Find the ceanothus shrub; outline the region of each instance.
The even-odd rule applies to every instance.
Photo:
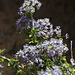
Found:
[[[36,9],[39,10],[42,4],[42,3],[37,0],[24,0],[24,2],[20,8],[19,7],[19,12],[17,13],[21,16],[20,20],[19,18],[16,24],[17,24],[17,32],[22,33],[22,32],[29,37],[27,38],[29,39],[25,39],[26,44],[24,46],[23,44],[23,49],[21,49],[15,54],[15,58],[17,59],[9,59],[0,55],[0,60],[1,62],[5,61],[3,62],[8,62],[8,66],[11,67],[13,67],[16,72],[17,70],[16,74],[27,75],[75,75],[75,68],[73,64],[72,66],[72,63],[75,64],[73,59],[71,59],[71,64],[68,63],[66,59],[65,53],[69,50],[67,46],[68,45],[63,42],[63,36],[61,34],[61,30],[60,26],[56,26],[55,30],[53,26],[51,23],[50,23],[48,18],[41,19],[35,20],[33,17],[34,14]],[[65,35],[66,39],[68,38],[68,34]]]
[[[27,75],[72,75],[70,74],[74,75],[75,74],[75,70],[66,60],[66,58],[65,53],[69,50],[67,46],[68,45],[63,43],[63,39],[61,35],[61,30],[60,26],[56,26],[55,30],[54,28],[53,30],[53,25],[50,23],[48,18],[41,19],[35,20],[34,21],[33,15],[35,11],[35,10],[40,8],[42,3],[37,0],[24,0],[24,2],[20,8],[19,12],[18,13],[21,17],[17,22],[17,31],[21,32],[24,31],[24,32],[29,38],[30,39],[26,39],[27,44],[23,46],[23,49],[19,49],[21,50],[16,53],[17,60],[18,58],[21,63],[22,68],[24,68]],[[66,33],[66,38],[68,38],[67,34]]]

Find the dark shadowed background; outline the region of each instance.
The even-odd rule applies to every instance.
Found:
[[[65,35],[67,32],[69,35],[69,39],[67,40],[64,39],[64,43],[67,43],[69,48],[69,50],[66,54],[68,62],[69,62],[70,58],[70,40],[73,40],[73,54],[75,59],[75,0],[38,0],[42,2],[42,6],[41,6],[40,10],[35,12],[34,17],[36,20],[40,18],[42,19],[43,18],[49,18],[51,23],[55,26],[53,27],[57,26],[61,26],[62,31],[62,35]],[[28,38],[25,36],[22,35],[24,34],[17,34],[16,31],[16,21],[18,20],[18,16],[19,17],[17,12],[18,12],[20,6],[22,5],[23,1],[24,0],[0,0],[0,49],[6,49],[4,55],[10,58],[13,57],[13,56],[16,52],[17,51],[21,48],[23,47],[21,46],[25,44],[25,38]],[[11,68],[7,69],[7,67],[5,67],[4,71],[6,72],[2,75],[12,75],[12,73],[10,69]]]

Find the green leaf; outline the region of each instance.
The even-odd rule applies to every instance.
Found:
[[[10,58],[10,62],[13,62],[14,61],[13,57],[11,60]]]
[[[63,58],[59,58],[62,60],[66,61],[66,56],[61,57]]]
[[[64,75],[68,75],[68,73],[64,72]]]
[[[32,35],[29,35],[29,37],[32,37]]]
[[[17,73],[17,74],[21,74],[22,75],[23,73],[23,71],[22,70],[18,70]]]
[[[0,48],[0,54],[4,52],[3,51],[6,49],[1,50]]]
[[[0,59],[2,63],[3,61],[4,63],[4,59]]]
[[[28,43],[29,43],[29,39],[25,39],[25,42]]]
[[[8,63],[8,68],[10,65],[10,63]]]
[[[22,31],[20,30],[18,31],[16,31],[16,33],[21,34]]]
[[[36,40],[36,35],[34,35],[33,39]]]
[[[39,32],[39,30],[34,30],[37,32]]]

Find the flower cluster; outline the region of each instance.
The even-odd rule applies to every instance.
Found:
[[[44,18],[46,19],[38,19],[36,23],[35,24],[35,28],[38,30],[40,30],[40,33],[39,31],[37,36],[39,37],[43,37],[48,38],[53,36],[53,25],[50,23],[48,18]]]
[[[51,71],[48,67],[44,72],[43,69],[40,71],[39,70],[39,75],[63,75],[63,72],[59,69],[62,67],[58,66],[55,65],[54,67],[53,65]]]
[[[51,38],[50,43],[49,41],[45,41],[44,44],[46,45],[47,49],[47,51],[48,55],[52,57],[57,56],[62,56],[64,52],[65,54],[67,50],[68,51],[67,45],[65,44],[64,46],[63,41],[63,39],[59,39]]]
[[[44,61],[39,57],[38,56],[40,55],[38,55],[40,51],[37,50],[36,46],[31,46],[25,45],[23,50],[18,51],[16,55],[18,59],[22,59],[20,60],[24,62],[24,64],[30,63],[29,64],[29,65],[33,65],[35,63],[39,63],[38,67],[39,66],[43,66],[42,62]]]
[[[17,21],[16,25],[17,23],[17,30],[24,30],[25,28],[25,30],[30,28],[31,26],[31,20],[26,18],[28,17],[27,16],[23,16]]]
[[[21,7],[20,8],[19,13],[20,15],[24,15],[26,11],[27,12],[34,13],[35,12],[35,8],[36,6],[38,10],[41,6],[41,3],[37,0],[25,0]]]
[[[54,34],[62,36],[61,35],[61,31],[60,26],[56,26],[55,30],[54,28],[53,30],[53,25],[50,23],[48,18],[43,18],[45,19],[38,19],[35,23],[35,28],[38,30],[40,30],[37,35],[38,37],[47,38],[51,38]]]
[[[40,2],[37,0],[24,0],[24,2],[20,8],[18,9],[20,9],[18,13],[18,14],[22,16],[17,22],[16,25],[17,23],[17,29],[18,31],[22,30],[26,29],[25,30],[30,28],[32,26],[31,21],[31,14],[30,16],[31,12],[33,14],[35,12],[35,8],[36,6],[38,10],[41,6],[41,2]]]
[[[61,35],[61,31],[60,26],[56,26],[56,30],[55,28],[54,31],[57,35]]]
[[[68,51],[68,49],[67,45],[63,43],[63,38],[61,37],[66,37],[66,39],[68,38],[68,34],[64,35],[66,36],[61,36],[61,31],[60,26],[56,26],[55,30],[54,28],[53,30],[53,25],[50,23],[48,18],[41,19],[35,20],[34,21],[33,14],[34,13],[36,8],[39,9],[41,5],[41,3],[37,0],[24,0],[24,2],[20,8],[19,12],[17,13],[22,17],[17,21],[16,25],[17,23],[17,30],[22,32],[23,31],[28,35],[29,39],[25,39],[25,40],[27,44],[23,46],[23,49],[21,49],[15,54],[16,58],[16,60],[14,59],[9,59],[0,55],[0,61],[0,62],[4,63],[2,62],[8,62],[8,66],[13,66],[11,67],[15,68],[16,74],[27,75],[75,75],[75,67],[72,67],[75,65],[74,60],[75,59],[71,58],[71,65],[67,62],[66,58],[67,57],[63,55]],[[0,50],[0,54],[4,51],[5,50]],[[72,50],[72,40],[71,42],[71,52]],[[4,66],[3,67],[0,63],[0,68],[3,68]],[[72,55],[72,51],[71,54],[72,58],[73,57]],[[1,71],[0,73],[1,75]]]
[[[66,59],[67,58],[62,57],[64,56],[62,55],[68,51],[67,45],[63,43],[63,38],[61,37],[66,37],[66,39],[68,38],[68,34],[64,35],[66,36],[61,36],[61,30],[60,26],[56,26],[56,28],[53,28],[53,25],[50,23],[48,18],[40,19],[36,20],[38,21],[34,20],[33,15],[34,11],[35,13],[35,8],[39,9],[41,5],[41,3],[37,0],[24,0],[24,2],[20,8],[19,13],[19,15],[23,16],[21,17],[22,18],[17,21],[17,23],[18,28],[17,29],[17,30],[21,29],[19,30],[29,29],[29,31],[28,35],[30,39],[25,41],[30,44],[27,44],[22,47],[24,47],[23,50],[19,49],[21,50],[16,53],[17,60],[18,58],[20,62],[21,63],[25,65],[27,65],[27,71],[26,69],[27,75],[33,75],[31,74],[37,75],[35,74],[39,75],[64,75],[62,74],[66,75],[68,74],[66,69],[72,66],[69,65],[70,66],[66,66],[68,65]],[[36,67],[36,72],[37,71],[36,73],[33,71],[35,68],[33,67]],[[74,75],[74,71],[72,72],[72,71],[68,69],[69,71],[69,72],[73,73]],[[62,68],[62,64],[65,64],[64,68],[63,66]],[[38,71],[38,74],[37,73]]]
[[[63,44],[63,39],[55,39],[53,38],[49,41],[47,41],[47,40],[42,43],[39,45],[34,46],[30,45],[24,45],[24,49],[17,52],[16,56],[19,58],[21,58],[22,61],[26,63],[29,62],[31,64],[35,63],[33,62],[38,63],[40,64],[38,65],[43,66],[42,62],[44,61],[42,59],[44,54],[48,54],[48,58],[54,57],[57,56],[58,57],[63,55],[63,52],[64,54],[67,50],[68,52],[68,50],[67,46]],[[40,62],[41,63],[39,63],[39,62]]]

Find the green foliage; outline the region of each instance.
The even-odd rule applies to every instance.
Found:
[[[31,43],[31,44],[35,44],[34,45],[38,43],[39,43],[37,39],[37,32],[39,32],[39,30],[35,29],[32,28],[30,33],[29,36]]]
[[[19,64],[20,64],[16,58],[16,60],[12,58],[13,59],[9,59],[4,56],[2,56],[0,55],[0,63],[4,64],[2,63],[7,62],[9,64],[6,66],[11,67],[13,68],[11,69],[13,69],[15,74],[19,74],[22,75],[23,73],[24,72],[20,69]],[[0,48],[0,53],[1,55],[5,49],[1,50]],[[0,71],[0,75],[2,74]]]
[[[8,67],[12,67],[13,70],[14,68],[14,74],[18,74],[22,75],[23,73],[24,72],[20,69],[19,64],[21,64],[17,61],[19,60],[16,60],[12,58],[12,60],[11,58],[9,62],[8,63]]]
[[[5,60],[0,57],[0,62],[2,65],[4,61]],[[0,55],[1,57],[1,53],[2,55],[5,49],[1,50],[0,48]],[[3,71],[0,71],[0,75],[2,75]]]
[[[67,62],[66,57],[66,56],[62,56],[64,57],[60,57],[56,62],[55,60],[55,64],[61,66],[62,72],[63,70],[64,75],[68,75],[67,70],[71,73],[73,74],[71,75],[75,75],[75,67],[73,67]]]
[[[1,50],[0,48],[0,54],[2,54],[5,49]]]

